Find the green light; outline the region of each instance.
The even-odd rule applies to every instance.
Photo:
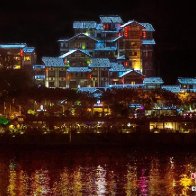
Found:
[[[2,116],[0,118],[0,125],[5,125],[9,124],[9,120]]]
[[[82,44],[82,49],[85,50],[86,48],[86,43],[84,41]]]

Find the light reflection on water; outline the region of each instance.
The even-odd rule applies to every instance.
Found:
[[[191,178],[191,173],[196,171],[196,154],[184,153],[169,153],[141,152],[130,150],[89,150],[72,150],[63,151],[54,150],[30,151],[14,151],[8,150],[5,152],[0,151],[0,196],[8,195],[15,196],[26,196],[30,195],[35,196],[46,196],[51,195],[62,196],[71,195],[75,196],[90,195],[96,195],[100,196],[109,195],[125,195],[129,196],[140,195],[162,195],[166,196],[179,195],[191,195],[191,186],[195,185],[195,181]]]

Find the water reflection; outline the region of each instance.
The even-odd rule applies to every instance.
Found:
[[[0,152],[0,195],[21,196],[46,196],[51,195],[64,196],[71,195],[75,196],[90,195],[104,196],[105,195],[119,195],[134,196],[139,195],[143,196],[150,195],[191,195],[191,186],[196,185],[195,180],[191,178],[191,174],[196,171],[196,161],[195,154],[181,153],[170,154],[162,153],[156,153],[134,152],[126,150],[116,150],[115,152],[111,150],[96,150],[88,151],[70,150],[68,151],[42,151],[38,152],[34,151],[13,152]]]

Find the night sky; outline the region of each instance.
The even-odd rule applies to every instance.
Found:
[[[25,1],[22,0],[18,1],[7,1],[7,4],[1,2],[0,11],[0,43],[11,42],[25,42],[37,48],[38,58],[38,63],[40,63],[41,56],[58,55],[58,48],[57,41],[59,38],[72,36],[72,22],[75,20],[99,20],[98,15],[111,14],[117,14],[121,16],[125,22],[134,19],[140,22],[148,22],[152,23],[156,31],[154,35],[157,44],[155,50],[155,64],[159,73],[167,83],[175,82],[177,76],[196,76],[196,66],[194,52],[195,54],[196,47],[195,8],[192,2],[188,0],[183,2],[179,1],[165,0],[164,1],[158,0],[133,0],[135,1],[129,0],[125,1],[121,0],[117,1],[102,0],[90,1],[86,0],[82,1],[54,0],[43,0]]]

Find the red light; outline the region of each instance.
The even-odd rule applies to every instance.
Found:
[[[143,31],[143,38],[146,38],[146,31]]]
[[[125,62],[125,66],[128,66],[128,62]]]
[[[89,76],[90,80],[92,77],[91,73]]]
[[[20,51],[20,56],[23,57],[24,55],[24,53],[22,49]]]
[[[125,27],[124,31],[124,35],[127,39],[128,35],[128,27]]]

